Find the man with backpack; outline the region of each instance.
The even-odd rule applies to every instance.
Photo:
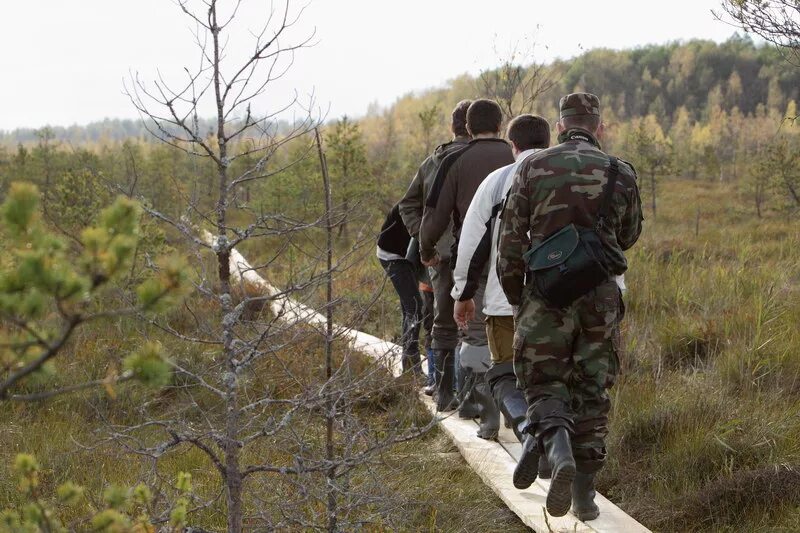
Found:
[[[599,511],[594,501],[594,475],[605,463],[608,413],[611,408],[607,389],[613,385],[619,368],[620,333],[619,325],[625,311],[616,278],[628,268],[623,251],[633,246],[641,233],[642,211],[635,171],[630,164],[605,154],[600,147],[604,126],[600,117],[599,99],[591,93],[574,93],[560,100],[559,144],[528,158],[518,171],[502,212],[496,271],[509,303],[515,307],[514,368],[518,381],[522,385],[529,405],[525,444],[512,480],[517,488],[526,489],[536,478],[539,455],[544,452],[551,469],[551,483],[546,502],[549,514],[562,517],[571,508],[581,521],[597,518]]]

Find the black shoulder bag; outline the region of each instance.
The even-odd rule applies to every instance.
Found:
[[[537,291],[550,307],[565,308],[609,279],[611,275],[600,232],[605,224],[608,216],[619,170],[617,157],[610,157],[609,166],[606,174],[608,179],[603,189],[603,198],[594,228],[588,228],[571,224],[553,234],[523,256]]]

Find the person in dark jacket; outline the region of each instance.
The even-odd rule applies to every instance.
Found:
[[[425,208],[425,201],[436,177],[437,171],[443,160],[451,153],[467,146],[471,139],[466,124],[466,116],[471,100],[462,100],[452,110],[451,123],[452,140],[436,147],[433,153],[422,162],[399,205],[401,217],[411,236],[418,239]],[[458,330],[453,318],[453,300],[450,294],[452,287],[452,274],[448,264],[452,245],[452,232],[446,231],[436,245],[437,253],[444,259],[439,265],[429,268],[430,284],[434,292],[434,312],[431,339],[431,348],[434,353],[438,350],[454,350],[458,342]],[[425,388],[425,393],[431,395],[436,391],[436,379],[433,383]]]
[[[419,341],[420,328],[423,321],[423,301],[419,291],[417,273],[413,263],[406,258],[411,238],[400,216],[399,206],[395,205],[388,214],[382,226],[377,242],[377,256],[394,287],[399,297],[402,311],[402,334],[401,343],[403,348],[402,363],[403,371],[421,372],[420,362]]]
[[[475,193],[481,183],[493,171],[514,162],[511,146],[500,137],[502,113],[497,103],[490,100],[480,99],[472,102],[467,111],[467,128],[473,140],[466,146],[449,154],[441,163],[426,199],[419,239],[422,263],[432,268],[447,269],[449,284],[445,293],[449,299],[450,319],[454,332],[458,331],[452,316],[453,302],[450,292],[454,286],[451,269],[455,262],[455,253],[462,223]],[[470,322],[461,339],[460,358],[461,374],[466,376],[469,370],[488,368],[490,359],[482,313],[476,313],[475,319]],[[434,346],[437,375],[442,383],[437,400],[437,410],[446,411],[452,403],[452,396],[448,396],[447,391],[455,376],[456,359],[455,350],[456,339],[449,345]],[[448,232],[452,232],[454,244],[446,265],[437,245]],[[475,294],[477,309],[482,309],[481,299],[485,282]],[[497,420],[496,410],[488,402],[484,411]]]

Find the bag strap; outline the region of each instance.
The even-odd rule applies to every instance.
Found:
[[[595,227],[596,231],[600,231],[603,227],[610,212],[611,202],[619,173],[618,159],[613,156],[609,156],[609,166],[606,172],[607,182],[603,188],[603,196],[601,205],[599,210]]]

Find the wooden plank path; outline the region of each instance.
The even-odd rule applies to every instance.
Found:
[[[526,525],[538,533],[562,532],[585,533],[632,533],[650,531],[604,497],[598,493],[595,500],[600,509],[600,517],[585,524],[570,513],[563,517],[552,517],[545,512],[545,500],[550,481],[538,479],[528,490],[520,491],[512,485],[512,474],[521,451],[521,446],[510,429],[502,428],[497,442],[482,439],[476,436],[477,422],[473,420],[460,420],[456,414],[442,415],[436,412],[434,404],[429,397],[420,393],[420,398],[434,416],[438,417],[439,426],[451,439],[469,465],[482,479]],[[270,302],[271,311],[283,321],[290,323],[303,323],[322,326],[326,323],[325,317],[301,303],[292,300],[261,277],[238,251],[232,249],[231,258],[232,272],[244,282],[259,288],[275,299]],[[401,346],[350,328],[336,326],[337,335],[349,339],[353,350],[361,352],[384,364],[396,377],[401,374]],[[206,233],[206,240],[211,242],[211,235]]]

